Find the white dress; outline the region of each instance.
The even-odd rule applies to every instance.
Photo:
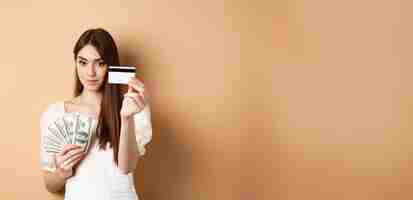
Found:
[[[120,169],[115,164],[113,160],[113,150],[109,146],[104,150],[98,148],[98,140],[93,139],[88,152],[85,158],[80,163],[76,169],[74,176],[68,179],[65,186],[65,200],[77,200],[81,199],[96,200],[138,200],[139,198],[136,192],[132,173],[126,174],[121,173]],[[140,156],[145,155],[145,145],[151,141],[152,137],[152,131],[151,116],[149,104],[148,103],[144,110],[134,116],[137,143]],[[65,113],[64,100],[50,105],[41,115],[40,126],[42,137],[46,133],[47,125],[52,121]],[[41,167],[45,170],[54,172],[55,167],[51,157],[40,148]],[[44,140],[41,139],[41,146]],[[97,123],[96,118],[93,123]],[[94,129],[96,132],[96,125]]]

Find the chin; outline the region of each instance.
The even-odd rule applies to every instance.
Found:
[[[84,89],[91,92],[97,92],[101,91],[101,90],[103,86],[102,85],[96,86],[92,86],[88,85],[90,86],[85,86]]]

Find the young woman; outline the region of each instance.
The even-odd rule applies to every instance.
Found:
[[[152,135],[152,129],[149,105],[146,96],[143,83],[136,78],[132,78],[128,85],[108,84],[108,66],[115,66],[120,65],[117,47],[111,35],[103,29],[90,29],[83,33],[76,43],[73,52],[76,65],[74,97],[69,100],[56,102],[50,105],[41,115],[40,126],[42,137],[42,145],[50,123],[65,114],[74,113],[91,118],[95,125],[93,129],[93,138],[86,152],[78,145],[65,145],[60,153],[54,154],[48,154],[41,146],[41,162],[45,184],[48,191],[54,193],[65,190],[65,200],[78,199],[98,200],[121,199],[139,199],[136,193],[132,173],[135,169],[140,156],[145,155],[145,145],[151,141]]]

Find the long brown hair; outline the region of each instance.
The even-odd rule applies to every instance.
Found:
[[[100,111],[97,128],[97,136],[99,139],[99,149],[105,149],[108,142],[113,149],[114,162],[118,165],[118,155],[120,131],[120,113],[123,97],[120,91],[119,85],[115,84],[108,84],[107,79],[107,73],[106,73],[103,84],[100,89],[103,95],[100,107]],[[82,34],[76,43],[73,50],[75,62],[79,51],[86,45],[93,45],[107,66],[113,66],[120,65],[119,57],[117,47],[110,33],[103,29],[99,28],[97,29],[89,29]],[[76,66],[75,75],[74,97],[79,96],[83,90],[83,86],[79,79]]]

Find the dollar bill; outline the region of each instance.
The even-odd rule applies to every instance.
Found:
[[[43,141],[45,141],[56,144],[62,146],[65,144],[53,135],[51,134],[48,135],[45,135],[43,139],[45,140]]]
[[[68,114],[62,117],[66,128],[69,141],[69,144],[73,144],[74,143],[75,127],[75,126],[77,115],[73,114]]]
[[[56,126],[60,132],[63,136],[66,143],[66,144],[70,144],[71,142],[71,138],[69,138],[68,133],[68,131],[63,120],[63,118],[58,118],[55,122]]]
[[[92,119],[93,118],[82,115],[78,115],[77,120],[76,127],[75,131],[76,130],[74,137],[74,144],[79,145],[81,146],[84,151],[87,151],[88,147],[89,146],[92,134],[91,128],[92,126]]]
[[[44,148],[44,151],[49,152],[58,153],[62,151],[62,148],[51,146],[53,145],[49,145],[45,144],[43,148]]]
[[[93,118],[89,116],[76,113],[70,113],[62,116],[51,123],[48,127],[48,132],[43,138],[43,148],[45,152],[52,155],[61,152],[66,144],[73,144],[81,146],[84,151],[87,151],[91,142],[94,125]]]
[[[45,151],[47,152],[60,153],[62,150],[59,148],[54,147],[50,146],[46,146],[44,150]]]
[[[46,148],[50,147],[58,149],[63,149],[63,145],[54,143],[49,141],[45,141],[43,144],[45,147]]]
[[[51,135],[61,142],[63,144],[67,144],[64,136],[60,131],[54,122],[52,123],[48,126],[48,129]]]
[[[46,152],[49,156],[53,156],[59,153],[58,151],[48,149],[44,151],[46,151]]]

